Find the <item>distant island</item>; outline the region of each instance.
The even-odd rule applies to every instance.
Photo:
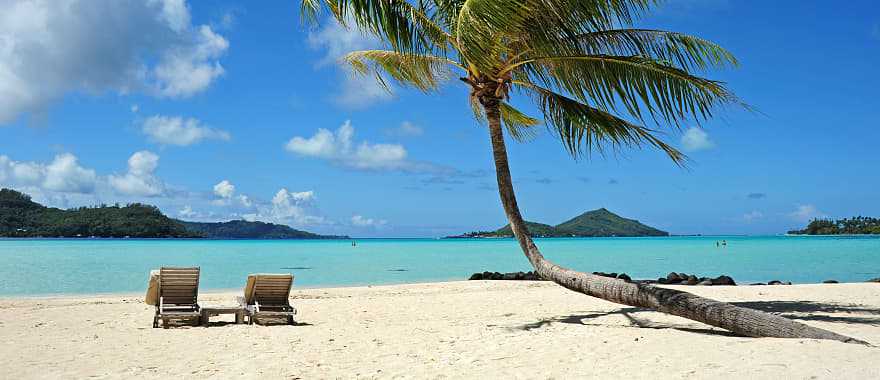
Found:
[[[294,229],[288,226],[262,222],[238,220],[226,222],[208,223],[183,221],[167,217],[157,207],[138,203],[123,205],[103,205],[92,207],[83,207],[66,210],[47,207],[32,201],[29,195],[10,189],[0,189],[0,237],[32,238],[37,237],[62,237],[66,238],[83,237],[118,238],[201,238],[224,239],[319,239],[348,238],[344,236],[332,236],[320,235]]]
[[[880,234],[880,218],[875,218],[858,216],[858,217],[840,219],[836,220],[826,219],[814,219],[803,230],[793,230],[788,232],[788,234],[797,235],[834,235],[849,234],[853,235],[870,234]]]
[[[636,220],[624,218],[611,212],[604,208],[586,212],[569,220],[554,226],[546,224],[526,221],[527,227],[532,237],[630,237],[653,236],[669,236],[669,233],[643,224]],[[454,236],[449,236],[446,238],[493,238],[512,237],[513,234],[509,224],[494,231],[476,231]]]
[[[212,223],[198,222],[179,221],[188,231],[196,233],[203,237],[215,239],[348,239],[349,236],[321,235],[294,229],[289,226],[256,221],[234,220],[233,221]]]

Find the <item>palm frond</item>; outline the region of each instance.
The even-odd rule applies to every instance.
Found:
[[[446,58],[427,55],[406,54],[388,50],[367,50],[349,53],[343,58],[357,73],[366,75],[372,72],[380,79],[382,73],[386,74],[402,85],[415,88],[426,92],[438,89],[441,83],[449,79],[451,66],[461,68],[457,63]],[[384,84],[384,80],[379,82]]]
[[[594,151],[604,155],[608,147],[617,150],[622,147],[637,148],[647,145],[660,149],[676,164],[683,165],[688,157],[655,135],[659,132],[629,122],[611,114],[532,83],[517,81],[513,83],[533,96],[542,109],[547,127],[558,137],[568,152],[576,158]]]
[[[679,33],[658,30],[642,29],[615,29],[582,34],[576,37],[577,42],[582,47],[584,55],[640,56],[671,64],[686,70],[705,69],[712,67],[734,67],[739,64],[733,54],[716,44],[701,38]]]
[[[528,59],[510,66],[506,70],[520,70],[513,76],[570,94],[582,102],[592,102],[603,111],[617,111],[618,104],[622,104],[630,115],[642,121],[645,112],[659,124],[658,117],[667,123],[679,126],[686,120],[692,120],[698,123],[711,117],[716,107],[728,104],[744,104],[726,88],[723,83],[695,76],[682,69],[665,65],[654,60],[636,56],[615,56],[598,55],[594,56],[545,57]]]
[[[404,53],[422,54],[435,53],[445,53],[452,42],[451,36],[427,14],[427,3],[420,1],[417,5],[405,0],[323,0],[338,22],[345,24],[352,20],[360,30],[370,32],[380,37],[390,45],[394,50]],[[303,14],[308,19],[316,19],[321,0],[302,0],[301,7],[305,10]]]
[[[535,127],[541,124],[541,120],[530,117],[509,104],[505,102],[500,102],[500,111],[502,123],[506,128],[509,135],[517,141],[522,142],[527,142],[537,137],[538,131]]]

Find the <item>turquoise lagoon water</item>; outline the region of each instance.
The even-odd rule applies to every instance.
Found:
[[[466,279],[472,272],[493,271],[526,271],[531,268],[513,239],[358,239],[354,248],[349,240],[300,241],[198,240],[132,240],[0,239],[0,296],[140,292],[145,289],[149,270],[161,266],[200,266],[202,270],[202,289],[234,289],[242,286],[248,273],[265,272],[290,272],[296,274],[296,285],[309,287],[408,283]],[[538,239],[537,243],[548,258],[562,265],[585,271],[626,272],[634,278],[656,278],[672,271],[694,273],[705,276],[730,275],[739,283],[764,282],[775,279],[800,283],[820,282],[827,279],[843,281],[862,281],[880,276],[880,237],[803,237],[767,236],[763,237],[699,237]],[[715,242],[723,239],[728,242],[727,248],[716,248]]]

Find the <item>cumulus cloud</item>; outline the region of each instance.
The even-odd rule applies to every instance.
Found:
[[[681,139],[681,143],[684,149],[691,152],[710,149],[714,147],[715,145],[710,139],[707,133],[700,128],[692,127],[685,131]]]
[[[403,121],[401,125],[395,128],[389,128],[385,130],[386,135],[394,137],[412,137],[421,136],[424,132],[423,128],[412,123],[407,121]]]
[[[155,174],[159,161],[159,156],[149,151],[140,151],[133,154],[128,161],[128,172],[122,175],[112,175],[108,176],[108,184],[118,193],[124,195],[151,197],[159,196],[164,194],[166,190],[166,186]]]
[[[399,169],[404,170],[415,169],[420,165],[407,160],[407,150],[400,144],[373,144],[366,141],[355,143],[354,138],[355,129],[347,120],[343,125],[334,132],[321,128],[311,137],[294,137],[286,144],[285,149],[298,155],[323,159],[348,167],[356,169],[377,170]]]
[[[215,139],[227,141],[231,138],[229,133],[225,131],[202,126],[199,120],[192,118],[173,117],[158,115],[147,118],[144,122],[142,128],[142,132],[155,142],[167,145],[188,146],[199,142],[206,139]]]
[[[178,212],[178,215],[185,218],[193,218],[198,216],[198,213],[194,211],[190,205],[186,205],[185,207]]]
[[[803,205],[798,205],[794,211],[788,215],[795,220],[802,222],[810,221],[810,220],[818,218],[825,217],[826,216],[813,205],[811,204],[805,204]]]
[[[220,198],[229,199],[234,195],[235,191],[235,186],[227,180],[224,180],[214,185],[213,190],[214,194]]]
[[[379,43],[374,37],[362,34],[354,28],[349,29],[344,27],[335,20],[327,20],[322,28],[310,33],[308,37],[308,42],[313,49],[325,50],[325,55],[316,63],[319,67],[331,65],[337,65],[344,79],[342,87],[335,97],[336,102],[341,105],[353,108],[362,108],[378,102],[390,99],[391,95],[376,79],[370,76],[364,76],[354,73],[348,65],[339,61],[343,56],[352,51],[369,49],[378,47]]]
[[[229,45],[227,40],[221,36],[213,32],[209,26],[201,25],[191,39],[190,43],[184,46],[177,46],[166,51],[163,58],[154,70],[155,81],[154,85],[161,96],[176,98],[188,97],[200,92],[208,87],[215,79],[224,74],[224,69],[217,60],[225,53]]]
[[[39,115],[45,112],[51,103],[71,92],[95,94],[110,92],[122,94],[137,92],[155,96],[177,98],[188,97],[205,90],[224,72],[219,60],[229,48],[228,41],[206,25],[192,25],[189,7],[184,0],[119,1],[115,0],[8,0],[3,3],[3,10],[0,14],[0,123],[8,123],[25,113]]]
[[[0,155],[0,183],[12,186],[32,186],[41,189],[55,192],[88,194],[94,192],[97,180],[97,176],[94,170],[84,168],[79,165],[77,157],[69,153],[56,155],[52,162],[45,164],[34,162],[17,162],[4,155]]]
[[[269,204],[265,204],[257,205],[257,212],[243,215],[246,220],[257,220],[267,222],[300,226],[306,226],[329,223],[326,219],[320,216],[314,215],[313,211],[312,202],[315,198],[315,193],[312,191],[292,192],[283,187],[274,196]]]
[[[387,220],[368,218],[361,215],[353,215],[350,220],[352,225],[359,227],[381,227],[387,224]]]

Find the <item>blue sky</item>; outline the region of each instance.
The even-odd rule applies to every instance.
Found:
[[[296,1],[239,2],[129,1],[12,1],[0,18],[0,185],[25,191],[41,202],[59,207],[135,201],[158,205],[168,215],[190,220],[256,219],[287,224],[305,230],[361,236],[440,236],[505,224],[495,188],[487,131],[471,118],[464,86],[453,80],[438,96],[398,90],[390,96],[369,79],[351,78],[336,59],[349,50],[372,47],[374,41],[325,21],[316,29],[300,25]],[[666,139],[687,151],[693,161],[686,170],[677,167],[655,151],[627,151],[615,156],[572,160],[548,132],[528,144],[510,143],[511,166],[525,217],[554,225],[584,211],[602,207],[674,233],[778,234],[820,216],[880,215],[880,187],[877,120],[880,56],[880,6],[871,1],[852,1],[843,6],[823,1],[720,1],[673,0],[637,25],[696,34],[729,48],[742,63],[739,69],[709,73],[710,77],[724,81],[761,114],[733,110],[697,129],[670,132]]]

